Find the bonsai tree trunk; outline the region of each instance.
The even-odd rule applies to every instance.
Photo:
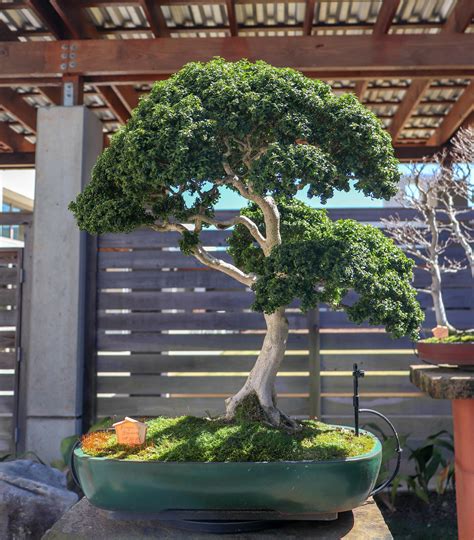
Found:
[[[233,396],[226,400],[226,416],[229,420],[234,417],[239,406],[252,408],[250,416],[258,417],[274,426],[294,429],[298,428],[298,423],[291,419],[277,408],[275,386],[276,377],[285,353],[288,336],[288,324],[283,307],[271,314],[264,314],[267,330],[262,347],[255,364],[242,388]]]
[[[435,313],[436,322],[438,326],[443,326],[448,327],[452,332],[454,328],[448,321],[443,299],[441,285],[441,272],[438,263],[431,268],[431,287],[430,292],[432,297],[433,305]]]

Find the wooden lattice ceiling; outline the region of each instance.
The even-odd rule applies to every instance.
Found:
[[[460,127],[474,122],[474,0],[368,0],[364,2],[316,0],[297,2],[271,2],[266,0],[49,0],[0,1],[0,166],[30,166],[34,164],[37,107],[62,104],[63,82],[73,82],[78,100],[83,92],[83,102],[102,119],[106,138],[128,119],[140,96],[147,92],[153,80],[166,78],[188,61],[208,59],[218,55],[233,60],[244,57],[254,60],[260,58],[276,65],[295,67],[309,76],[326,80],[336,92],[353,92],[378,115],[392,136],[398,157],[406,160],[428,155],[447,144]]]

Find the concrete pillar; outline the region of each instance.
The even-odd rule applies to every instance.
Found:
[[[32,251],[32,275],[25,278],[29,283],[29,316],[24,358],[26,406],[22,447],[35,453],[47,463],[60,457],[59,449],[62,438],[80,432],[82,419],[84,351],[85,291],[85,259],[86,237],[78,228],[68,206],[89,180],[92,168],[102,148],[103,135],[101,121],[84,106],[43,108],[38,111],[38,138],[36,152],[36,183]]]

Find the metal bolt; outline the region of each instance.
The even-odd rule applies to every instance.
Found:
[[[64,50],[67,50],[69,46],[66,44],[64,44],[60,47]]]
[[[61,71],[62,70],[65,70],[67,68],[67,64],[66,63],[62,63],[60,66]]]
[[[75,50],[77,49],[77,45],[73,44],[71,44],[70,47],[71,50]]]
[[[76,54],[74,53],[70,53],[69,56],[70,59],[74,59],[76,56]]]
[[[62,53],[61,56],[62,59],[66,59],[68,58],[68,54],[66,53]]]
[[[77,64],[75,63],[77,62],[70,62],[69,65],[70,68],[75,68]]]

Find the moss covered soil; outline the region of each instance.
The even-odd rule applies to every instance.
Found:
[[[353,430],[330,425],[310,420],[302,422],[302,431],[292,434],[258,422],[247,421],[231,422],[220,420],[185,416],[173,418],[160,417],[146,421],[148,427],[145,444],[138,446],[130,446],[118,445],[114,431],[101,431],[87,434],[82,439],[82,450],[90,456],[139,461],[238,462],[321,460],[341,459],[363,455],[374,448],[374,440],[371,436],[362,434],[357,438]]]
[[[433,343],[446,344],[469,343],[474,343],[474,334],[470,333],[464,334],[454,334],[449,336],[445,338],[437,338],[433,337],[421,340],[422,343]]]

